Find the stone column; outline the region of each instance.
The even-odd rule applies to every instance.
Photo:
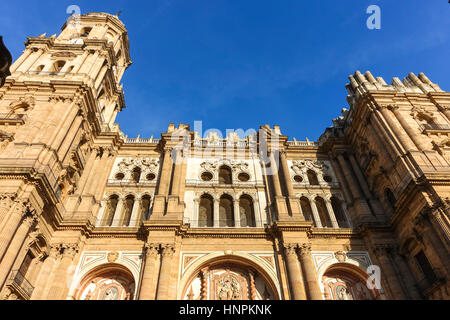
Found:
[[[238,197],[233,199],[234,209],[234,227],[239,228],[241,227],[240,214],[240,206]]]
[[[209,269],[210,268],[206,267],[201,270],[201,300],[208,300],[208,283]]]
[[[140,221],[139,218],[139,214],[141,206],[141,199],[135,199],[134,204],[133,202],[133,207],[129,226],[139,226]]]
[[[3,228],[0,233],[0,261],[1,261],[16,231],[20,224],[22,219],[27,212],[31,210],[31,205],[29,201],[21,201],[17,201],[8,214],[10,216],[5,218],[7,220]]]
[[[20,57],[11,65],[10,70],[11,73],[15,72],[21,65],[31,54],[33,51],[30,49],[25,49]]]
[[[168,148],[164,150],[161,172],[159,179],[157,192],[154,197],[154,201],[153,210],[152,214],[151,219],[156,219],[164,216],[166,208],[166,202],[170,184],[171,180],[173,162],[171,156],[172,148]]]
[[[122,218],[123,206],[124,199],[122,197],[120,198],[119,198],[118,202],[113,218],[112,225],[110,226],[115,227],[121,226],[120,225],[121,219]]]
[[[382,115],[385,120],[390,128],[393,132],[395,136],[394,138],[398,138],[400,142],[403,147],[406,151],[407,152],[411,150],[415,150],[415,148],[414,144],[411,140],[410,137],[401,130],[397,121],[393,119],[391,112],[388,110],[388,106],[381,106],[380,109]]]
[[[31,299],[34,300],[40,300],[44,298],[42,296],[47,286],[51,272],[53,269],[60,253],[60,249],[59,245],[52,245],[49,250],[49,253],[42,266],[36,282],[35,287]]]
[[[16,71],[26,73],[24,72],[32,71],[30,69],[39,58],[40,58],[44,51],[43,49],[32,49],[33,51],[21,65],[17,67],[17,69],[13,71]],[[11,73],[13,72],[11,69]]]
[[[139,300],[154,300],[156,292],[155,291],[155,285],[156,281],[155,276],[158,277],[158,273],[155,270],[156,264],[158,257],[158,251],[159,245],[152,243],[145,245],[145,263],[144,267],[143,274],[139,296]]]
[[[73,141],[76,137],[79,131],[83,121],[83,117],[78,111],[78,115],[75,118],[75,119],[72,124],[69,120],[70,127],[69,125],[67,128],[63,128],[68,131],[64,131],[67,133],[66,137],[62,142],[61,140],[61,144],[58,149],[58,155],[60,159],[64,159],[69,151],[72,145],[73,145]]]
[[[297,246],[296,244],[284,244],[284,252],[286,260],[286,263],[288,274],[292,295],[292,300],[306,300],[306,295],[303,280],[301,268],[299,264],[298,257],[296,252]]]
[[[315,227],[320,228],[322,228],[323,227],[321,222],[320,215],[319,215],[315,200],[315,196],[308,198],[310,202],[311,210],[312,208],[313,218],[315,223]]]
[[[199,227],[199,205],[200,199],[198,198],[194,198],[193,202],[194,204],[194,213],[193,218],[190,222],[191,226],[194,227]]]
[[[270,155],[270,169],[272,174],[272,178],[274,187],[275,195],[276,197],[280,197],[284,196],[282,194],[281,186],[278,173],[279,173],[279,163],[278,166],[273,152],[271,152]]]
[[[344,175],[348,183],[354,198],[357,199],[363,199],[363,195],[360,189],[359,184],[353,175],[353,174],[347,162],[341,153],[337,157],[339,163],[344,173]]]
[[[87,161],[81,177],[78,184],[78,194],[82,194],[87,182],[89,177],[91,176],[91,170],[93,166],[98,154],[98,150],[94,148],[91,152]]]
[[[353,228],[353,225],[351,217],[349,212],[347,206],[345,199],[341,196],[339,194],[338,199],[340,200],[341,208],[343,211],[349,228]]]
[[[93,178],[88,189],[86,193],[93,196],[96,194],[98,189],[103,185],[104,185],[104,174],[102,174],[102,171],[106,171],[108,168],[107,169],[107,164],[111,154],[112,154],[112,150],[108,148],[103,148],[103,152],[102,156],[97,159],[96,162],[97,165],[94,168],[92,172],[94,172],[98,174],[94,175],[93,174]],[[99,174],[96,172],[100,172],[100,174]]]
[[[298,217],[302,220],[303,220],[303,216],[301,215],[301,211],[299,201],[300,200],[296,198],[294,190],[289,171],[289,167],[287,161],[286,155],[286,151],[281,151],[280,154],[280,160],[284,178],[288,192],[289,203],[291,208],[292,216]]]
[[[171,156],[172,150],[174,149],[170,148],[167,148],[169,149],[164,150],[164,155],[163,164],[162,168],[161,173],[158,190],[158,195],[162,195],[166,196],[166,195],[168,191],[168,187],[170,184],[173,162]]]
[[[250,289],[250,296],[251,300],[257,300],[257,292],[255,284],[255,280],[256,272],[251,270],[252,271],[249,271]]]
[[[7,194],[3,193],[5,194],[0,195],[0,232],[2,231],[8,219],[8,213],[12,207],[15,203],[16,195],[14,194]]]
[[[161,265],[158,284],[157,288],[156,297],[157,300],[169,300],[168,294],[169,288],[169,284],[171,279],[172,261],[173,256],[175,253],[175,246],[172,244],[162,244],[161,247]]]
[[[214,198],[214,205],[213,220],[214,218],[213,226],[216,227],[220,227],[220,213],[219,215],[220,207],[220,199],[218,199]]]
[[[179,196],[180,184],[181,173],[182,169],[183,159],[182,150],[176,150],[176,157],[174,163],[174,169],[172,183],[171,195],[178,196]]]
[[[1,261],[0,266],[0,287],[3,285],[10,272],[12,267],[21,248],[25,240],[30,229],[36,220],[36,216],[28,216],[23,219],[8,248],[8,250]]]
[[[436,236],[440,238],[447,249],[450,242],[450,232],[449,223],[450,225],[449,219],[445,214],[440,208],[436,208],[438,209],[431,210],[429,211],[427,216],[431,227],[436,232]]]
[[[408,123],[405,118],[400,112],[398,106],[390,106],[390,108],[401,125],[411,139],[420,151],[423,151],[428,149],[424,141],[423,142],[423,137],[419,135],[417,131],[412,128]]]
[[[299,249],[300,259],[305,278],[305,281],[307,285],[308,291],[308,295],[311,300],[322,300],[322,293],[320,289],[314,264],[313,259],[311,253],[311,245],[307,243],[303,243]]]
[[[354,172],[355,172],[358,181],[363,191],[365,196],[369,199],[373,197],[372,196],[371,193],[367,184],[367,181],[362,172],[353,154],[350,154],[349,157],[350,162]]]
[[[394,269],[388,255],[389,253],[389,246],[381,245],[377,245],[374,251],[377,257],[380,264],[381,270],[381,278],[385,280],[384,282],[389,286],[392,297],[392,299],[397,300],[403,300],[406,298],[400,284]]]
[[[79,73],[78,72],[82,66],[83,66],[85,61],[88,56],[89,52],[86,50],[85,50],[82,55],[76,61],[75,66],[72,72],[75,74],[75,73]]]
[[[325,202],[327,209],[332,225],[333,228],[339,228],[339,225],[336,219],[333,208],[331,203],[331,199],[326,197]]]
[[[96,226],[99,227],[104,225],[103,221],[106,208],[107,204],[107,200],[102,200],[101,203],[99,212],[97,216],[97,219]]]
[[[53,281],[47,296],[45,300],[65,300],[68,290],[68,285],[67,272],[72,263],[74,258],[78,252],[78,244],[62,244],[63,251],[62,254],[62,258],[55,270]]]
[[[429,244],[430,248],[434,251],[440,262],[445,271],[446,266],[450,266],[450,255],[437,233],[430,220],[430,216],[436,213],[430,208],[424,208],[419,216],[416,218],[415,223],[416,227],[422,232],[425,244]]]
[[[289,169],[286,156],[286,151],[281,151],[280,154],[280,160],[284,178],[288,192],[289,197],[295,197],[294,189],[292,183],[291,178],[289,173]]]
[[[409,267],[407,263],[404,259],[399,253],[397,248],[394,249],[392,253],[394,262],[396,265],[399,271],[402,276],[402,279],[407,289],[407,293],[410,298],[414,300],[420,300],[421,296],[417,289],[416,285],[415,284],[414,278]]]
[[[179,181],[180,186],[179,189],[179,193],[180,201],[184,203],[185,195],[186,182],[187,164],[187,157],[184,157],[183,160],[181,174]]]

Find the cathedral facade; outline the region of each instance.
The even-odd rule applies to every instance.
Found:
[[[127,31],[117,16],[101,13],[82,15],[75,28],[70,21],[64,25],[59,35],[28,38],[24,52],[13,65],[0,94],[0,299],[55,300],[273,300],[449,299],[450,255],[450,95],[422,74],[409,74],[403,81],[395,77],[389,85],[382,78],[356,72],[347,85],[349,105],[316,142],[290,140],[278,126],[265,125],[246,136],[235,132],[222,137],[217,133],[203,134],[184,124],[171,124],[159,139],[129,139],[115,122],[117,114],[126,106],[120,80],[131,63]]]

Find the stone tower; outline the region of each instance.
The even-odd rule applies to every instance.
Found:
[[[0,162],[2,179],[0,189],[3,198],[0,214],[0,257],[2,264],[0,275],[0,286],[4,283],[10,266],[13,262],[27,234],[33,232],[45,244],[56,229],[51,229],[62,221],[71,221],[71,216],[77,211],[76,223],[85,223],[98,208],[99,196],[97,185],[99,170],[106,169],[114,154],[114,141],[118,141],[120,130],[114,122],[118,112],[126,106],[120,81],[124,72],[131,63],[127,31],[121,21],[115,16],[103,13],[91,13],[80,17],[79,22],[70,17],[59,35],[32,37],[28,38],[24,52],[11,67],[12,76],[8,78],[0,94],[0,136],[2,156]],[[59,288],[52,288],[49,296],[57,297]],[[57,250],[58,254],[70,253],[61,247]],[[42,219],[47,228],[36,227]],[[44,257],[49,252],[40,252]],[[12,210],[17,213],[7,215]]]

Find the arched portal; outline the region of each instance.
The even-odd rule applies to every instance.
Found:
[[[113,264],[109,264],[107,265],[103,265],[95,269],[88,274],[81,280],[79,288],[75,295],[76,300],[133,300],[135,291],[135,282],[133,276],[129,270],[121,265]]]
[[[369,276],[363,271],[357,267],[346,263],[340,263],[330,266],[322,277],[322,281],[324,289],[325,299],[328,300],[377,300],[381,299],[381,295],[377,289],[369,289],[366,283]]]
[[[277,290],[269,275],[260,267],[256,264],[236,256],[225,256],[203,264],[196,269],[188,280],[182,292],[181,299],[186,300],[275,300],[279,299]]]

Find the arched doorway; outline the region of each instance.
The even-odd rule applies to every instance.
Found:
[[[255,264],[249,263],[237,257],[226,256],[228,257],[204,264],[193,273],[182,293],[181,299],[186,300],[275,300],[279,299],[277,291],[268,274]]]
[[[114,264],[100,266],[92,271],[83,278],[80,284],[78,292],[75,294],[76,300],[133,300],[135,291],[135,282],[133,276],[129,270],[122,266]]]
[[[327,269],[322,278],[323,287],[324,287],[325,300],[377,300],[381,299],[381,295],[377,289],[369,289],[366,284],[368,277],[366,273],[355,266],[343,263],[333,265]]]

